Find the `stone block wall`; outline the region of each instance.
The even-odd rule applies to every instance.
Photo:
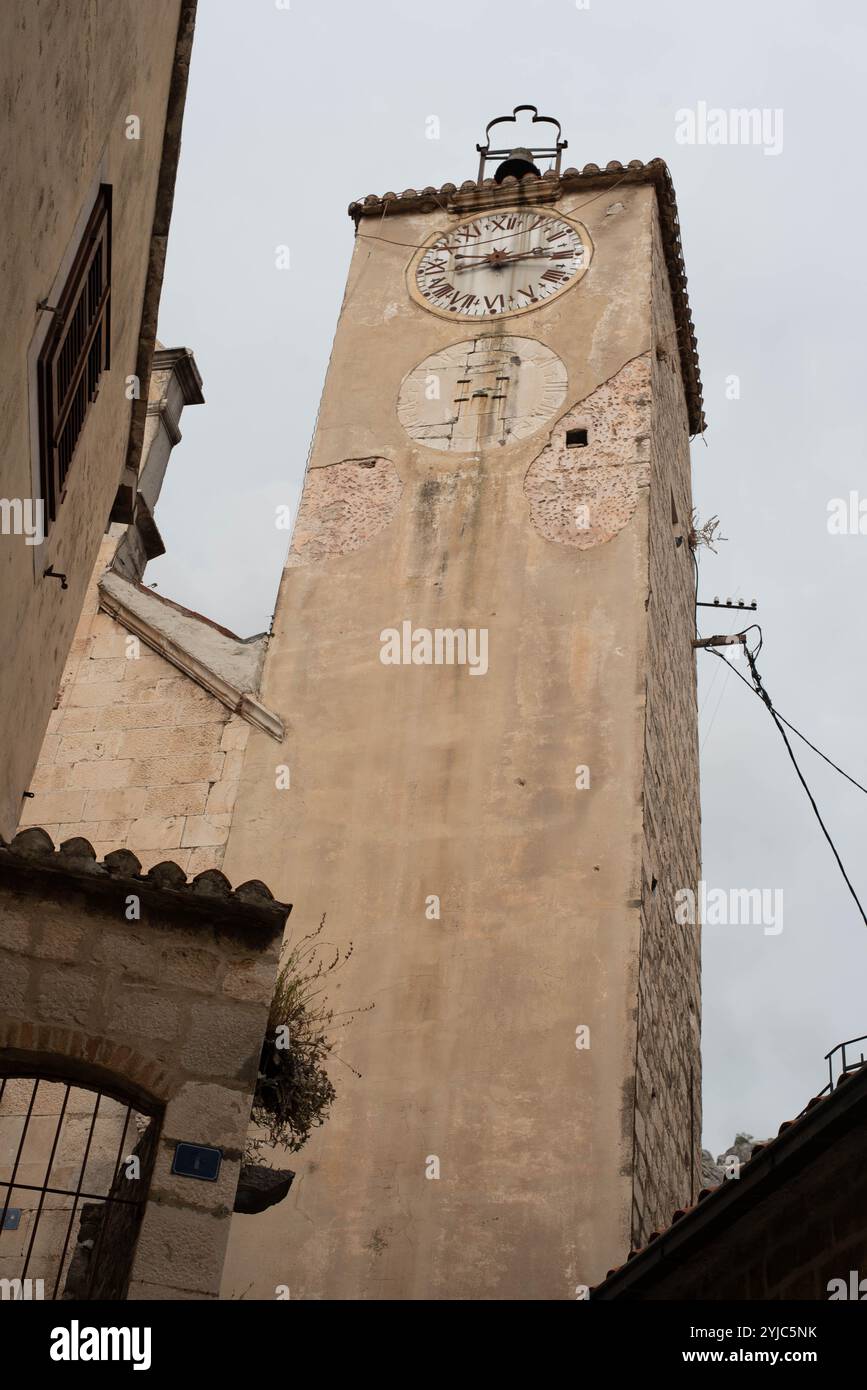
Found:
[[[0,7],[0,53],[13,56],[0,75],[6,128],[0,151],[4,230],[0,254],[0,438],[0,499],[28,502],[39,496],[36,360],[53,319],[37,305],[57,303],[101,183],[112,187],[111,362],[85,423],[65,485],[64,500],[42,546],[31,546],[22,535],[0,533],[0,647],[0,835],[13,835],[107,517],[115,500],[125,459],[137,464],[138,423],[147,402],[130,400],[126,382],[133,373],[145,382],[157,317],[195,16],[195,0],[89,0],[57,0],[38,6],[30,0],[5,0]],[[50,565],[68,576],[68,588],[42,576]],[[129,139],[128,116],[139,118],[138,139]]]
[[[675,923],[676,891],[696,887],[700,872],[700,801],[694,634],[694,569],[688,540],[692,508],[688,422],[668,278],[658,224],[654,218],[652,261],[651,456],[649,503],[649,569],[641,917],[633,1182],[633,1245],[642,1245],[653,1230],[666,1227],[674,1210],[692,1201],[700,1187],[701,1111],[700,1000],[700,927]]]
[[[0,852],[0,1074],[14,1078],[37,1075],[85,1088],[99,1088],[147,1113],[162,1115],[160,1137],[129,1290],[129,1298],[216,1298],[286,914],[262,884],[244,885],[233,894],[220,872],[205,873],[189,884],[180,868],[165,867],[148,876],[138,873],[134,856],[121,852],[100,865],[80,839],[57,854],[44,832],[31,828]],[[222,1168],[216,1184],[179,1177],[170,1172],[176,1143],[183,1140],[222,1149]],[[0,1165],[10,1163],[9,1149],[22,1120],[11,1091],[0,1128]],[[99,1135],[100,1162],[119,1140],[118,1118],[112,1134]],[[50,1087],[44,1124],[54,1125]],[[128,919],[131,897],[137,900],[140,918]],[[27,1089],[18,1083],[20,1113]]]
[[[114,552],[117,539],[106,537],[87,595],[32,783],[20,825],[41,825],[58,843],[79,835],[92,843],[99,857],[121,847],[132,850],[145,870],[169,858],[190,875],[221,865],[250,726],[163,657],[132,637],[113,617],[98,611],[98,580]]]

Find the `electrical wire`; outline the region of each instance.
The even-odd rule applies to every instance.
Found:
[[[759,633],[758,644],[754,653],[745,643],[745,649],[753,681],[752,690],[765,704],[779,731],[791,760],[795,768],[796,773],[807,795],[813,811],[834,856],[844,880],[864,922],[867,926],[867,914],[844,867],[843,863],[830,834],[823,820],[811,791],[801,771],[788,738],[783,727],[783,721],[776,711],[768,694],[764,687],[757,669],[755,659],[761,649],[762,641],[761,630],[757,625],[753,625]],[[730,663],[726,661],[726,665],[733,669]],[[741,636],[753,629],[749,628]],[[830,762],[830,758],[825,760]],[[843,775],[848,777],[848,773]],[[709,648],[705,650],[713,650]]]
[[[853,777],[837,764],[812,742],[795,726],[777,711],[775,710],[778,719],[783,724],[831,767],[858,789],[867,794],[867,788]],[[715,656],[724,663],[753,694],[760,698],[759,692],[755,688],[732,664],[722,653],[712,648],[705,648],[704,650]]]
[[[711,733],[724,698],[728,682],[728,674],[723,679],[722,685],[719,693],[718,698],[700,746],[700,754],[703,752]],[[711,689],[708,693],[708,702],[709,704],[713,688],[713,683],[712,681]],[[719,675],[719,667],[715,673]]]

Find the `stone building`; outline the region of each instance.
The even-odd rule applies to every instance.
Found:
[[[0,249],[0,451],[0,647],[0,836],[14,835],[108,518],[131,520],[139,507],[137,475],[179,148],[196,0],[91,0],[6,0],[0,9],[0,78],[4,116],[0,145],[0,183],[3,189],[3,240]]]
[[[205,886],[265,878],[306,935],[327,912],[331,940],[356,944],[340,987],[352,1020],[343,1033],[340,1092],[322,1139],[312,1139],[290,1200],[263,1216],[234,1218],[222,1296],[329,1298],[569,1298],[700,1189],[699,928],[674,923],[675,894],[700,876],[688,438],[704,426],[672,183],[662,162],[562,170],[559,126],[551,171],[542,176],[528,150],[484,151],[478,181],[353,203],[357,243],[272,633],[245,640],[157,595],[142,582],[146,561],[162,547],[152,516],[183,406],[203,399],[190,353],[157,348],[134,481],[100,548],[22,817],[25,852],[42,826],[67,858],[101,864],[100,882],[127,866],[181,893],[179,874]],[[27,938],[16,1026],[28,1026],[44,995],[39,934]],[[169,984],[163,948],[127,947],[155,1000]],[[88,934],[65,968],[92,977],[100,947]],[[97,979],[82,1008],[108,1007],[110,990]],[[260,1024],[270,957],[255,973]],[[110,1098],[130,1106],[129,1085]]]
[[[147,560],[163,551],[153,513],[183,406],[203,400],[192,354],[154,347],[195,16],[195,0],[9,0],[0,13],[0,77],[5,115],[0,152],[3,191],[0,510],[0,703],[0,1298],[216,1298],[232,1209],[261,1210],[266,1198],[239,1178],[288,907],[254,879],[233,889],[217,868],[249,719],[272,722],[254,698],[263,643],[246,643],[156,597],[139,583]],[[106,578],[105,613],[98,616],[99,579]]]
[[[356,243],[272,631],[245,638],[151,590],[145,566],[164,550],[154,514],[184,408],[204,402],[194,355],[155,340],[196,0],[7,1],[0,16],[5,107],[17,111],[0,148],[8,221],[2,256],[0,570],[5,600],[0,700],[0,1287],[35,1280],[51,1298],[569,1299],[818,1298],[864,1263],[867,1070],[849,1065],[775,1140],[755,1146],[737,1183],[707,1179],[701,1149],[700,924],[679,921],[674,904],[701,876],[689,440],[705,428],[673,182],[662,160],[564,169],[561,127],[527,106],[488,126],[475,181],[366,197],[350,206]],[[293,932],[308,938],[326,915],[331,948],[345,949],[334,1109],[291,1174],[264,1194],[241,1176],[290,898]],[[517,144],[526,114],[554,129],[546,149]]]
[[[288,906],[255,881],[233,889],[218,871],[200,873],[191,883],[179,865],[166,860],[146,873],[131,851],[115,851],[100,861],[85,838],[71,838],[57,851],[44,829],[30,828],[0,852],[0,1297],[176,1299],[217,1297]]]
[[[340,1092],[325,1130],[305,1148],[304,1171],[283,1206],[232,1231],[223,1293],[267,1297],[279,1282],[304,1299],[566,1299],[603,1276],[615,1252],[645,1238],[674,1207],[694,1200],[700,1185],[699,927],[675,923],[675,894],[699,879],[699,814],[689,440],[704,424],[672,179],[662,161],[562,169],[559,129],[550,151],[484,148],[478,181],[368,197],[350,206],[357,239],[290,554],[284,572],[258,696],[287,726],[280,748],[265,730],[251,730],[222,865],[231,877],[260,871],[280,895],[291,880],[297,931],[310,930],[326,910],[331,938],[355,948],[341,986],[345,1007],[366,1008],[343,1033]]]
[[[27,798],[21,832],[0,859],[0,1199],[14,1225],[0,1231],[0,1279],[41,1281],[46,1297],[216,1298],[232,1210],[262,1210],[257,1194],[237,1193],[260,1057],[288,909],[255,879],[234,891],[219,870],[247,735],[253,725],[282,737],[282,724],[255,699],[265,637],[243,642],[215,624],[164,599],[140,583],[148,560],[163,549],[153,515],[185,405],[202,403],[202,383],[191,352],[158,346],[153,358],[133,520],[113,523],[102,542]],[[174,1171],[179,1143],[220,1154],[218,1179],[205,1187]],[[124,1166],[139,1156],[143,1170],[130,1190]],[[130,899],[150,910],[127,919]]]
[[[140,506],[131,524],[113,523],[100,548],[24,809],[21,825],[41,825],[57,842],[80,836],[90,841],[99,856],[122,847],[135,853],[146,870],[168,857],[191,875],[220,865],[250,728],[266,728],[275,740],[283,735],[282,721],[261,706],[256,697],[266,636],[243,641],[209,620],[163,598],[141,582],[149,557],[163,552],[153,517],[172,447],[181,439],[180,422],[184,406],[202,403],[202,382],[190,351],[158,347],[154,355],[139,477]]]
[[[352,204],[357,244],[272,635],[244,640],[153,593],[141,580],[148,557],[160,549],[152,515],[182,407],[202,400],[191,354],[159,348],[148,403],[136,518],[111,528],[100,554],[22,819],[61,842],[88,840],[99,857],[131,850],[145,871],[169,857],[190,875],[222,867],[233,881],[264,877],[279,898],[291,893],[301,936],[328,914],[330,939],[356,945],[340,987],[349,1010],[338,1099],[288,1201],[259,1217],[234,1218],[222,1296],[272,1297],[284,1285],[298,1298],[569,1298],[700,1190],[699,928],[674,923],[675,892],[700,876],[688,437],[704,426],[672,185],[663,163],[562,170],[542,175],[520,151],[490,179]]]

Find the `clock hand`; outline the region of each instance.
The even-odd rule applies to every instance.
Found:
[[[559,249],[555,248],[547,249],[540,247],[533,247],[521,251],[511,252],[500,251],[495,248],[493,251],[481,256],[466,256],[459,252],[456,253],[455,259],[466,260],[479,260],[493,262],[504,261],[531,256],[539,258],[548,257],[556,259],[567,258],[579,253],[570,248]]]
[[[469,270],[481,268],[485,265],[495,268],[522,259],[529,258],[537,260],[545,258],[562,259],[566,253],[539,249],[521,252],[505,253],[495,258],[490,255],[473,259],[481,264],[458,265],[454,266],[454,273],[463,273]]]
[[[476,255],[455,249],[455,259],[472,260],[498,259],[503,258],[510,254],[515,255],[528,254],[532,251],[532,247],[523,251],[510,253],[497,247],[493,247],[490,251]]]

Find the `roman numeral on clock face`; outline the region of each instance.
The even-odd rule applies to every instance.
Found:
[[[466,226],[456,229],[455,235],[458,241],[466,244],[470,241],[481,236],[481,228],[477,223],[473,223]]]
[[[446,282],[437,288],[430,291],[428,296],[432,299],[447,299],[453,295],[458,297],[459,293],[452,284]]]

